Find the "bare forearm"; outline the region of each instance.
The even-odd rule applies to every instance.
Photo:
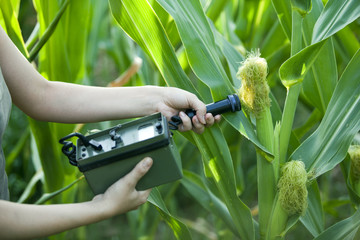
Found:
[[[157,111],[157,106],[162,96],[162,88],[154,86],[138,87],[107,88],[99,87],[83,86],[59,82],[51,82],[45,94],[44,101],[40,108],[34,109],[34,114],[38,120],[52,121],[68,123],[89,122],[94,122],[106,120],[110,120],[143,116],[151,114]]]
[[[0,200],[0,239],[31,239],[41,237],[48,236],[74,228],[103,220],[116,215],[122,214],[137,208],[146,202],[151,190],[137,191],[135,187],[140,178],[147,173],[152,164],[152,159],[146,158],[138,163],[132,171],[117,181],[106,190],[104,194],[100,194],[95,196],[92,201],[74,204],[40,205],[21,204]]]
[[[9,89],[14,103],[23,111],[28,115],[38,120],[68,123],[82,123],[144,116],[157,112],[161,112],[169,119],[180,111],[190,108],[196,110],[196,117],[191,120],[184,114],[180,114],[183,123],[178,130],[185,131],[192,129],[198,133],[204,132],[204,125],[210,126],[214,123],[214,119],[211,114],[206,117],[206,109],[205,104],[198,99],[195,95],[180,89],[153,86],[141,87],[107,88],[83,86],[61,82],[56,82],[48,81],[35,70],[32,66],[22,55],[0,27],[0,65],[7,85]],[[221,119],[217,117],[218,122]]]
[[[155,102],[159,102],[160,88],[153,87],[137,88],[110,88],[90,87],[60,82],[52,82],[47,80],[37,72],[29,62],[24,58],[5,33],[0,26],[0,64],[5,80],[10,91],[15,104],[26,113],[32,117],[41,120],[71,123],[80,122],[90,122],[131,117],[143,116],[154,112]]]
[[[0,239],[30,239],[52,235],[67,230],[84,225],[97,222],[105,219],[106,215],[98,205],[94,202],[87,202],[74,204],[44,205],[33,205],[19,204],[0,200],[0,207],[1,211],[0,218]]]

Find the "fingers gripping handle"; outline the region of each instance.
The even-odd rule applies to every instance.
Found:
[[[241,104],[239,98],[237,94],[231,94],[233,95],[228,95],[226,99],[213,103],[206,105],[207,113],[212,113],[213,116],[227,112],[231,112],[240,111],[241,109]],[[182,124],[182,119],[178,116],[173,116],[169,122],[169,128],[173,130],[177,130],[179,125]],[[196,114],[196,111],[192,109],[187,109],[185,112],[191,120]]]

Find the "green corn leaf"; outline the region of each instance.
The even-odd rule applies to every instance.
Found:
[[[241,87],[241,82],[236,76],[240,64],[244,59],[244,57],[227,41],[225,39],[222,35],[213,28],[215,35],[215,39],[217,46],[221,49],[229,67],[233,85],[238,89]],[[231,113],[223,114],[224,119],[234,128],[238,130],[242,135],[251,141],[264,152],[270,155],[272,154],[262,145],[258,139],[253,127],[250,121],[246,117],[243,112],[237,112],[235,113]]]
[[[211,25],[212,29],[213,34],[214,32],[215,38],[215,42],[217,46],[221,51],[223,58],[225,58],[230,72],[230,76],[229,79],[231,80],[232,84],[235,88],[235,89],[239,89],[241,86],[241,81],[237,77],[238,67],[239,69],[240,64],[244,59],[243,55],[231,44],[226,40],[224,36],[222,36],[220,32],[218,32],[214,25]]]
[[[16,14],[19,15],[20,4],[21,0],[11,0],[12,4]]]
[[[325,225],[325,219],[322,205],[321,204],[320,191],[318,185],[316,181],[314,181],[308,188],[308,206],[304,216],[303,215],[300,219],[304,226],[308,229],[311,234],[315,237],[322,233],[324,229]]]
[[[317,130],[307,139],[303,142],[299,148],[295,151],[291,157],[293,159],[301,159],[305,164],[308,171],[314,171],[314,177],[319,176],[335,167],[338,163],[342,161],[346,155],[349,146],[355,135],[360,129],[360,79],[360,73],[357,68],[360,64],[360,49],[348,65],[341,77],[337,85],[324,117]]]
[[[305,97],[314,107],[318,108],[322,115],[325,113],[333,92],[335,88],[338,74],[337,70],[335,54],[333,44],[333,40],[329,38],[319,52],[319,54],[314,63],[310,71],[305,77],[303,81],[303,86],[302,90]]]
[[[26,41],[26,47],[29,52],[34,46],[37,42],[39,37],[39,33],[40,27],[39,23],[37,23],[32,31],[32,32],[29,37]]]
[[[28,126],[21,135],[17,143],[11,151],[6,157],[6,171],[9,172],[10,168],[15,160],[23,150],[25,145],[28,141],[30,138],[30,129]]]
[[[291,4],[293,9],[294,9],[298,12],[299,12],[302,17],[309,13],[312,7],[312,1],[310,0],[291,0]]]
[[[113,15],[123,30],[143,48],[145,52],[149,54],[157,66],[160,72],[163,76],[168,85],[178,87],[194,93],[197,92],[184,72],[177,59],[175,53],[159,20],[147,2],[143,4],[139,7],[143,0],[128,4],[127,1],[109,0]],[[232,88],[217,56],[213,59],[207,60],[193,54],[191,56],[198,59],[196,69],[199,69],[199,75],[204,77],[207,84],[213,89],[218,89],[219,92],[214,92],[218,100],[224,98],[225,96],[234,92],[234,90],[228,90]],[[269,152],[258,141],[251,125],[242,112],[229,114],[224,118],[228,119],[230,124],[241,132],[242,134],[253,142],[265,152]],[[200,39],[195,41],[191,44],[189,39],[187,43],[194,46],[202,44],[196,48],[206,50],[205,56],[212,57],[213,54],[210,48],[204,46],[200,40],[202,36],[197,35]],[[215,74],[220,78],[214,78],[211,74],[215,71],[207,72],[213,69],[209,65],[203,64],[206,66],[198,65],[204,63],[213,64],[214,68],[219,68],[220,73]],[[214,39],[207,39],[208,42],[214,46]],[[211,32],[204,33],[205,37],[212,33],[210,28],[207,29]],[[221,88],[225,83],[228,88]],[[207,22],[202,24],[208,24]]]
[[[84,77],[85,71],[85,54],[89,20],[88,19],[90,6],[90,0],[82,0],[72,1],[68,0],[62,1],[46,1],[34,0],[34,5],[37,11],[40,28],[40,35],[41,39],[47,40],[45,45],[41,49],[39,56],[39,72],[46,78],[53,81],[78,82]],[[51,38],[47,37],[51,32]],[[69,6],[66,5],[70,2]]]
[[[57,27],[39,53],[39,57],[38,70],[45,78],[54,81],[70,81],[70,67],[66,51],[66,43],[62,29],[63,28],[62,24],[58,24]],[[40,27],[40,38],[42,37],[55,17],[59,9],[59,1],[46,1],[34,0],[34,6],[37,12],[38,20]],[[57,74],[57,70],[62,72],[62,74]],[[44,169],[45,173],[47,171]]]
[[[284,32],[288,39],[291,39],[292,25],[291,6],[290,1],[284,1],[272,0],[272,3],[274,7],[278,17],[280,23],[284,31]]]
[[[30,196],[34,190],[36,183],[44,178],[44,174],[42,170],[43,169],[41,169],[37,171],[31,179],[29,183],[28,184],[17,202],[20,203],[22,203],[26,201]]]
[[[267,59],[268,64],[269,68],[269,73],[271,74],[275,73],[275,69],[277,70],[281,63],[285,61],[289,55],[288,50],[289,46],[289,42],[285,35],[279,22],[280,21],[276,21],[266,30],[267,34],[263,38],[260,46],[261,52],[262,57]]]
[[[222,12],[228,2],[227,0],[214,0],[216,1],[211,1],[211,2],[207,8],[206,9],[206,14],[213,22],[217,22],[216,21]]]
[[[103,41],[106,39],[110,38],[108,31],[103,31],[108,27],[111,17],[109,6],[107,1],[103,1],[91,0],[91,8],[90,12],[92,13],[91,18],[90,28],[88,36],[86,56],[86,62],[87,76],[91,79],[93,78],[95,67],[97,62],[99,42]],[[123,62],[116,59],[115,62],[119,65]]]
[[[285,236],[288,231],[295,226],[295,225],[298,221],[300,217],[299,215],[294,215],[292,216],[291,216],[288,218],[285,230],[279,235],[281,236]]]
[[[83,78],[85,71],[85,66],[84,62],[86,45],[86,38],[88,27],[88,15],[90,0],[85,0],[71,1],[69,5],[67,6],[69,0],[59,1],[48,1],[34,0],[34,6],[37,12],[38,20],[40,27],[39,36],[44,39],[47,38],[46,44],[44,44],[39,53],[38,64],[40,73],[46,78],[53,81],[78,82]],[[75,177],[73,174],[75,170],[65,159],[67,158],[61,153],[61,147],[57,140],[73,131],[73,125],[69,124],[62,124],[48,123],[31,120],[31,129],[35,137],[38,150],[44,172],[45,180],[45,189],[49,192],[54,191],[73,181]],[[69,191],[61,196],[65,201],[73,201],[73,197],[74,191]],[[63,15],[56,25],[52,25],[61,14]],[[46,37],[50,30],[53,31],[50,37]]]
[[[214,35],[203,11],[199,1],[173,1],[157,0],[174,19],[186,52],[189,63],[194,72],[205,84],[209,86],[215,101],[221,100],[226,96],[235,92],[222,65],[219,57],[217,54]]]
[[[331,22],[338,25],[339,29],[332,30],[327,33],[322,35],[321,33],[317,32],[316,27],[319,23],[319,19],[321,19],[325,12],[329,12],[328,8],[333,9],[333,8],[328,7],[332,5],[330,0],[327,6],[323,11],[316,23],[314,29],[312,42],[313,44],[307,47],[297,54],[285,62],[280,68],[280,77],[285,87],[289,87],[297,83],[302,82],[305,75],[318,56],[320,50],[324,44],[324,41],[333,34],[340,29],[344,27],[349,23],[347,20],[352,19],[351,16],[352,10],[349,14],[344,20],[336,15],[334,19],[332,14],[328,16],[335,20],[330,21],[327,18],[326,21]],[[340,9],[340,17],[344,13]],[[347,9],[348,4],[344,4],[346,8]],[[314,36],[319,36],[315,39],[314,41]],[[334,58],[332,53],[330,52],[332,58]],[[323,24],[320,28],[322,29]],[[348,2],[353,2],[352,0]]]
[[[72,1],[70,0],[70,4],[64,14],[61,24],[63,28],[63,34],[62,38],[67,40],[66,41],[65,47],[70,68],[70,78],[64,80],[70,82],[81,83],[81,82],[85,75],[86,70],[85,67],[85,61],[87,45],[88,31],[89,30],[90,4],[91,0],[80,0]],[[63,3],[58,11],[59,12],[65,3]],[[56,69],[59,73],[60,69]]]
[[[60,147],[55,136],[52,133],[52,128],[53,124],[51,123],[37,121],[29,118],[29,123],[36,142],[36,144],[44,173],[45,183],[45,191],[50,192],[55,191],[63,186],[64,178],[63,180],[64,170],[60,159],[61,153]]]
[[[223,135],[220,129],[215,127],[213,127],[199,136],[195,136],[195,133],[192,134],[203,157],[204,164],[208,170],[212,175],[214,181],[232,217],[238,232],[243,239],[254,239],[254,226],[250,210],[238,197],[236,193],[235,175],[233,167],[230,153]]]
[[[329,39],[324,45],[320,51],[318,56],[315,61],[312,68],[306,76],[303,82],[303,91],[304,95],[308,101],[310,101],[312,105],[319,109],[322,114],[324,114],[336,85],[338,75],[336,61],[332,39]],[[305,18],[303,22],[303,29],[304,41],[306,45],[311,45],[311,38],[314,25],[321,12],[323,5],[321,0],[313,0],[313,7],[311,11]]]
[[[314,27],[314,30],[312,38],[312,43],[316,43],[331,36],[343,28],[347,25],[355,20],[360,17],[360,2],[357,0],[329,0],[317,21]]]
[[[198,93],[197,92],[178,62],[175,52],[165,32],[163,27],[148,2],[144,0],[129,1],[127,0],[122,1],[118,0],[109,0],[110,5],[113,16],[120,26],[152,59],[168,85],[181,88],[194,93]]]
[[[114,0],[109,0],[113,15],[119,24],[130,37],[134,39],[154,61],[160,72],[169,85],[178,87],[195,92],[196,91],[179,64],[173,49],[159,20],[148,3],[143,0],[132,1],[126,0],[122,1]],[[222,193],[229,211],[233,218],[239,232],[246,239],[253,239],[254,235],[254,229],[250,209],[240,201],[236,194],[236,189],[234,172],[230,153],[225,140],[219,128],[214,126],[201,136],[193,135],[196,142],[203,155],[203,158],[211,170],[218,187]],[[224,82],[217,80],[216,84],[221,84]],[[207,74],[204,71],[200,73]],[[212,60],[206,60],[211,62]]]
[[[231,84],[229,79],[223,67],[216,50],[218,45],[222,49],[231,71],[232,75],[237,72],[238,64],[244,58],[228,42],[215,31],[212,30],[198,1],[171,1],[157,0],[170,14],[173,17],[178,29],[181,38],[185,48],[190,65],[196,75],[208,86],[209,86],[215,101],[221,100],[226,96],[235,92],[234,88]],[[269,153],[259,142],[249,121],[242,112],[225,114],[224,118],[236,129],[262,149],[264,152]],[[239,81],[234,78],[233,82]]]
[[[181,183],[198,203],[204,208],[208,211],[214,214],[224,221],[224,222],[233,233],[239,237],[240,237],[237,231],[233,221],[229,212],[224,203],[218,198],[213,194],[211,192],[206,186],[200,176],[194,173],[184,170],[184,177],[181,181]]]
[[[3,28],[7,28],[6,27],[4,20],[4,17],[3,19],[1,8],[0,11],[0,24]]]
[[[224,9],[223,13],[221,14],[219,20],[212,25],[216,24],[216,29],[218,29],[226,38],[229,42],[235,46],[239,47],[238,51],[240,50],[240,46],[242,47],[243,45],[242,41],[240,39],[238,34],[244,33],[241,29],[243,28],[241,27],[246,27],[246,24],[240,24],[243,22],[241,16],[240,17],[241,7],[236,4],[241,4],[241,2],[236,3],[238,2],[233,1],[233,2],[228,3]],[[238,14],[240,16],[235,19],[233,17]],[[245,47],[241,49],[245,51]]]
[[[323,114],[317,109],[315,109],[311,114],[304,124],[300,127],[295,129],[294,132],[297,138],[300,139],[307,133],[322,119]],[[293,150],[295,150],[294,148]]]
[[[320,51],[326,40],[317,43],[309,46],[305,48],[293,56],[283,63],[279,70],[279,75],[282,82],[285,87],[289,88],[294,85],[298,83],[302,82],[306,74],[311,68],[311,67],[318,56]]]
[[[329,240],[327,239],[336,240],[350,240],[354,239],[354,237],[359,228],[360,224],[360,209],[358,209],[352,216],[335,224],[327,229],[314,239],[317,240]]]
[[[60,189],[50,193],[45,193],[41,196],[39,200],[37,200],[34,204],[38,205],[43,204],[52,199],[58,195],[62,193],[70,188],[81,180],[84,179],[84,175],[82,175],[82,176],[72,182],[66,186]]]
[[[149,2],[156,13],[156,14],[161,22],[161,23],[167,31],[168,29],[168,25],[175,25],[170,23],[173,23],[173,19],[170,16],[168,12],[164,10],[164,8],[155,0],[151,0],[153,1],[149,1]],[[180,42],[180,39],[177,40]],[[169,39],[171,39],[170,36]]]
[[[336,33],[337,38],[336,39],[342,47],[337,51],[342,51],[341,55],[346,55],[347,59],[346,57],[345,63],[346,61],[347,63],[360,47],[360,43],[355,34],[352,30],[350,26],[349,25]]]
[[[227,76],[223,69],[216,51],[214,36],[202,10],[200,4],[196,1],[187,1],[183,2],[177,1],[166,2],[157,0],[170,14],[173,17],[186,50],[188,59],[193,70],[201,80],[209,86],[216,101],[216,96],[221,96],[228,94],[226,89],[221,89],[223,93],[218,95],[215,92],[221,82],[225,81],[225,85],[231,87]],[[200,137],[196,138],[199,149],[203,150],[202,155],[214,177],[219,189],[227,201],[226,204],[229,209],[230,213],[235,220],[235,224],[243,237],[252,239],[252,224],[251,215],[248,208],[238,199],[234,193],[235,182],[233,168],[231,164],[231,157],[224,153],[228,153],[228,148],[224,149],[221,139],[223,134],[219,135],[217,129],[212,129],[211,134],[204,138]],[[230,50],[230,46],[226,44],[221,44],[222,40],[218,39],[217,43]],[[188,27],[190,22],[194,29]],[[229,116],[236,117],[235,114],[228,114]],[[225,175],[229,179],[223,179]],[[209,159],[208,163],[205,159]],[[212,68],[212,71],[207,71]],[[205,58],[212,58],[207,60]]]
[[[13,5],[11,0],[2,0],[0,6],[0,10],[1,10],[4,21],[6,27],[6,31],[8,35],[13,42],[22,54],[26,57],[28,57],[28,53],[22,36],[21,31],[18,20],[17,19],[16,6],[18,9],[18,4]]]
[[[269,30],[274,23],[273,13],[273,9],[271,6],[271,1],[259,1],[256,11],[256,14],[253,20],[252,32],[251,41],[249,45],[249,49],[254,49],[261,48],[262,46],[262,42],[267,35],[269,31]],[[277,38],[281,39],[279,36]]]
[[[62,5],[60,9],[53,20],[45,31],[40,39],[31,50],[29,54],[29,58],[28,59],[30,62],[34,60],[40,50],[43,46],[48,40],[51,36],[56,28],[59,21],[66,9],[70,2],[70,0],[66,0]]]
[[[172,229],[177,239],[181,240],[183,239],[187,239],[191,240],[192,238],[190,233],[186,225],[176,218],[171,215],[166,206],[164,202],[158,189],[154,188],[151,192],[149,197],[148,198],[148,202],[149,202],[157,208],[159,212],[166,222]]]

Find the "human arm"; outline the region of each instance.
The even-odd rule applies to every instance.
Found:
[[[135,186],[139,179],[148,171],[152,164],[152,159],[146,157],[128,174],[113,184],[104,194],[100,194],[96,196],[90,201],[81,203],[67,204],[37,205],[21,204],[0,200],[0,239],[30,239],[48,236],[77,227],[97,222],[122,213],[135,209],[142,204],[146,202],[147,198],[151,190],[140,191],[136,191]]]
[[[89,122],[142,116],[157,112],[161,112],[168,118],[188,108],[197,109],[197,116],[193,118],[194,131],[201,133],[205,125],[210,126],[214,123],[215,118],[210,114],[205,115],[205,106],[194,94],[175,88],[164,88],[153,86],[121,88],[107,88],[83,86],[61,82],[51,82],[42,77],[21,54],[0,27],[0,66],[14,103],[27,114],[38,120],[70,123]],[[120,180],[107,190],[105,194],[96,196],[92,201],[81,203],[37,206],[0,201],[0,239],[8,239],[33,238],[50,235],[83,225],[99,221],[115,215],[120,214],[135,208],[146,201],[149,191],[138,192],[134,189],[139,176],[130,174]],[[193,127],[188,117],[181,116],[183,123],[181,131],[189,130]]]
[[[172,116],[177,114],[182,110],[190,108],[195,109],[197,113],[192,122],[186,115],[180,114],[184,124],[179,129],[183,131],[190,130],[193,126],[193,130],[200,133],[204,130],[204,126],[211,126],[215,121],[220,121],[220,116],[213,117],[211,114],[206,114],[206,106],[193,94],[177,88],[150,86],[140,87],[130,87],[112,88],[84,86],[62,82],[55,82],[49,81],[42,77],[22,55],[8,37],[0,26],[0,65],[3,72],[4,78],[10,91],[13,101],[20,109],[33,118],[40,120],[47,121],[70,123],[91,122],[144,116],[157,112],[162,112],[168,119]]]

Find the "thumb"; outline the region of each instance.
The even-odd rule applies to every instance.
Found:
[[[152,165],[153,164],[153,160],[149,157],[146,157],[136,165],[132,171],[125,176],[125,178],[135,186],[140,179],[146,174]]]

